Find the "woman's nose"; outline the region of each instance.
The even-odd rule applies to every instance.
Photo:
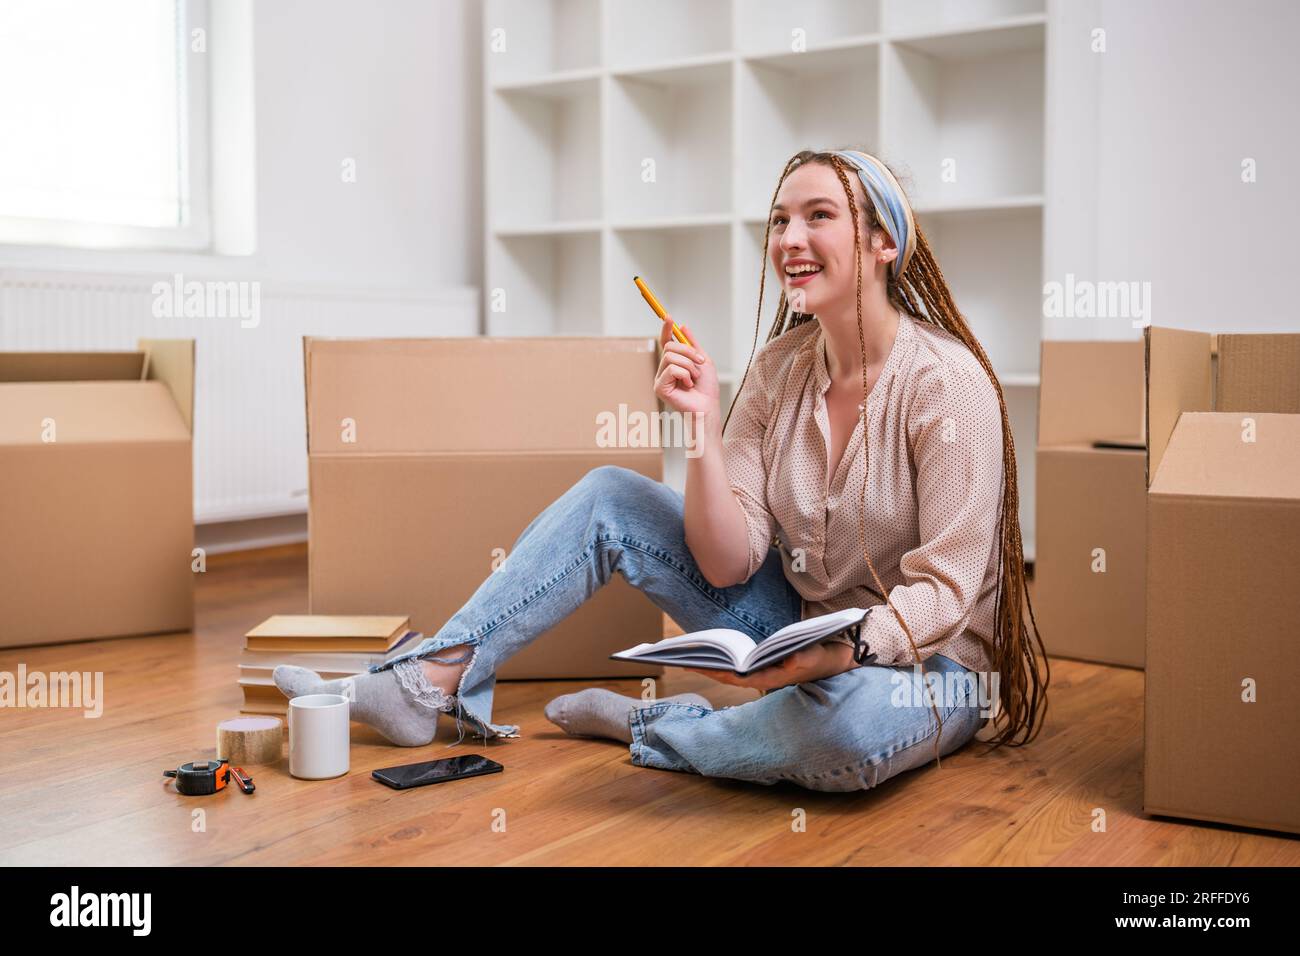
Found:
[[[785,227],[782,234],[781,245],[782,249],[800,248],[804,247],[805,227],[799,222],[792,218]]]

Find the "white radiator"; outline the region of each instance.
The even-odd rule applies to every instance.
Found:
[[[227,280],[195,275],[131,275],[52,271],[0,270],[0,350],[74,351],[135,349],[139,337],[196,339],[194,465],[195,519],[199,524],[306,511],[307,484],[302,336],[413,337],[476,335],[479,327],[477,289],[461,288],[426,294],[342,291],[321,287],[264,282],[243,287],[243,306],[257,305],[256,325],[249,310],[216,310],[230,317],[167,317],[154,291],[156,282],[183,289],[192,282],[223,284]]]

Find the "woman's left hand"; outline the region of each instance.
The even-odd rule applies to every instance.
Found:
[[[741,675],[729,670],[687,667],[683,669],[698,673],[723,683],[766,691],[794,684],[811,682],[839,674],[856,666],[852,659],[852,648],[842,643],[815,644],[802,649],[774,664],[761,668],[746,675]]]

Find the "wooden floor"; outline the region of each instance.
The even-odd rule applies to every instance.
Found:
[[[306,550],[297,547],[212,559],[198,582],[197,633],[0,651],[0,671],[104,671],[104,716],[87,720],[78,709],[0,709],[0,864],[451,864],[1090,865],[1300,865],[1300,839],[1210,824],[1147,818],[1141,812],[1142,672],[1053,659],[1048,726],[1031,746],[980,756],[978,744],[861,793],[816,793],[786,783],[768,787],[633,766],[624,744],[568,737],[543,718],[547,700],[593,682],[502,682],[496,687],[495,720],[521,725],[521,738],[445,746],[456,738],[454,721],[445,719],[433,746],[415,749],[392,748],[370,729],[354,723],[350,774],[327,782],[303,782],[289,777],[286,765],[255,768],[256,794],[231,791],[204,798],[178,796],[162,777],[162,769],[214,754],[215,724],[238,711],[237,660],[244,631],[270,614],[301,612],[306,608]],[[505,773],[405,792],[392,791],[369,779],[373,768],[464,752],[481,752],[506,765]],[[719,707],[742,702],[755,694],[687,673],[663,678],[660,695],[699,690]],[[637,694],[635,681],[604,681],[600,685]],[[1106,812],[1106,832],[1092,831],[1095,807]]]

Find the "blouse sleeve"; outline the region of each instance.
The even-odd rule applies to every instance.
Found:
[[[763,444],[771,413],[772,399],[764,372],[764,350],[760,350],[751,367],[749,376],[736,400],[723,439],[723,453],[725,468],[731,489],[740,504],[747,526],[749,541],[749,560],[744,580],[748,581],[765,561],[776,533],[777,523],[769,508],[766,491],[767,477],[763,454]]]
[[[972,618],[993,550],[1001,505],[1003,477],[1001,415],[997,394],[982,367],[940,366],[920,381],[909,415],[908,430],[913,456],[920,544],[902,555],[899,568],[906,582],[890,590],[890,601],[906,621],[923,661],[929,656],[926,648],[966,629]],[[914,664],[917,659],[895,614],[883,603],[873,608],[864,630],[870,652],[877,654],[877,665]]]

